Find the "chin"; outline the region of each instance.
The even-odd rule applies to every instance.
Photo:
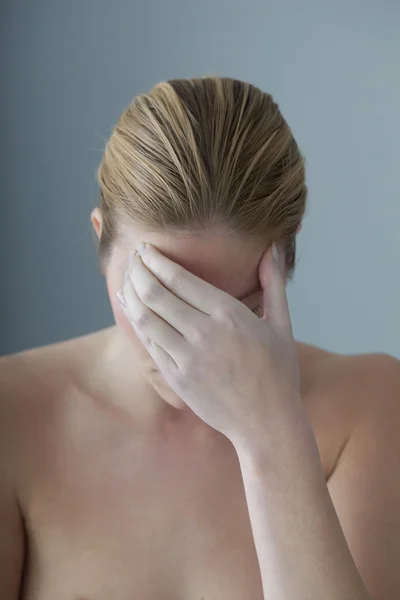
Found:
[[[167,403],[176,409],[183,410],[188,408],[186,404],[168,385],[162,377],[158,371],[157,374],[152,376],[149,380],[153,388],[158,395]]]

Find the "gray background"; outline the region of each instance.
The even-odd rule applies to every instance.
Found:
[[[137,93],[146,91],[161,79],[217,74],[245,79],[272,93],[292,128],[308,162],[309,208],[298,243],[298,264],[294,282],[287,287],[296,338],[339,352],[386,352],[400,357],[399,201],[400,77],[400,6],[397,1],[315,0],[193,0],[68,0],[3,0],[1,7],[1,139],[1,318],[0,353],[9,353],[83,334],[113,323],[104,281],[98,271],[89,215],[99,196],[94,176],[105,141],[122,110]]]

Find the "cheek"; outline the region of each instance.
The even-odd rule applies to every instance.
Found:
[[[116,323],[123,331],[143,357],[151,358],[136,334],[127,317],[121,307],[117,295],[117,291],[121,288],[111,277],[107,277],[106,283],[109,295],[112,310]]]
[[[144,375],[159,395],[171,405],[178,409],[182,409],[186,407],[185,403],[180,398],[170,387],[163,377],[154,361],[138,338],[123,310],[116,295],[120,288],[118,276],[115,281],[112,277],[107,277],[106,282],[112,309],[116,323],[132,343],[135,348],[135,352],[139,358],[141,365],[140,367]]]
[[[133,328],[121,307],[116,293],[121,289],[121,283],[122,277],[115,274],[114,276],[110,275],[106,278],[106,282],[113,314],[117,325],[124,333],[134,347],[135,351],[135,355],[139,358],[141,365],[141,370],[148,380],[153,383],[155,388],[161,390],[166,388],[171,390],[158,368],[156,364],[136,334]]]
[[[141,342],[137,336],[132,326],[122,310],[119,305],[113,309],[114,317],[117,325],[122,329],[124,333],[129,339],[133,344],[138,351],[143,355],[148,354],[146,350]]]

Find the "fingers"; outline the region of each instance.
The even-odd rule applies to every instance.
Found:
[[[264,293],[264,318],[283,330],[291,331],[291,323],[288,302],[286,292],[286,283],[284,273],[285,268],[284,261],[285,257],[281,245],[276,245],[277,254],[275,258],[272,246],[267,254],[262,260],[259,267],[260,280]]]
[[[190,339],[194,329],[199,321],[204,315],[177,296],[174,292],[175,284],[171,282],[171,290],[164,286],[153,273],[142,261],[140,256],[136,255],[131,262],[128,268],[129,276],[136,294],[144,305],[151,309],[148,313],[152,311],[172,326],[175,330],[188,339]]]
[[[149,338],[132,323],[133,328],[136,334],[146,348],[148,352],[155,362],[166,379],[168,378],[168,374],[171,372],[173,373],[178,367],[172,357],[156,343]]]
[[[184,352],[184,346],[186,342],[181,334],[148,307],[144,304],[136,292],[128,273],[127,273],[122,290],[124,301],[123,309],[125,314],[132,325],[138,336],[153,357],[154,349],[151,344],[158,345],[162,350],[168,354],[175,364],[178,364],[181,356]],[[150,339],[150,343],[146,338]]]
[[[227,302],[231,302],[233,297],[195,275],[167,257],[150,244],[145,244],[146,248],[142,255],[143,262],[164,286],[170,290],[188,305],[207,315],[213,315],[217,311],[224,308]]]

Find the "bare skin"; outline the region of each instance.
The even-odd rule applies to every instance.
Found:
[[[228,235],[206,236],[163,235],[130,228],[115,243],[104,273],[117,326],[84,337],[0,359],[0,598],[30,600],[215,600],[263,599],[261,580],[237,452],[229,440],[196,416],[165,382],[124,315],[117,300],[130,252],[141,240],[153,244],[170,259],[255,309],[262,294],[257,270],[265,248],[240,244]],[[364,511],[375,518],[373,539],[365,539],[364,530],[349,508],[349,481],[339,465],[358,470],[361,450],[347,442],[360,423],[375,423],[386,417],[389,428],[398,412],[396,401],[400,387],[399,362],[385,355],[341,356],[298,342],[302,397],[315,435],[328,488],[345,522],[364,574],[380,590],[389,578],[394,590],[397,558],[394,540],[390,555],[382,541],[394,536],[398,489],[388,486],[383,494],[381,481],[392,481],[385,463],[399,452],[397,432],[384,436],[386,447],[378,462],[373,445],[374,462],[382,476],[379,490]],[[101,213],[96,209],[92,217],[95,230],[101,234]],[[365,464],[361,460],[360,471],[366,481]],[[390,520],[379,517],[389,513]]]
[[[2,482],[10,496],[1,508],[1,553],[3,571],[0,576],[0,589],[4,598],[17,598],[19,582],[23,575],[21,597],[25,600],[127,600],[131,598],[172,599],[263,598],[260,577],[237,455],[229,440],[205,424],[189,410],[178,410],[160,398],[139,373],[135,373],[136,387],[127,403],[126,398],[116,402],[109,398],[105,382],[117,328],[113,327],[85,337],[4,358],[0,362],[2,389],[1,417],[2,461],[9,478]],[[381,356],[342,357],[299,342],[298,351],[301,370],[302,394],[318,444],[325,475],[328,482],[345,442],[369,400],[360,394],[369,372],[383,360]]]

